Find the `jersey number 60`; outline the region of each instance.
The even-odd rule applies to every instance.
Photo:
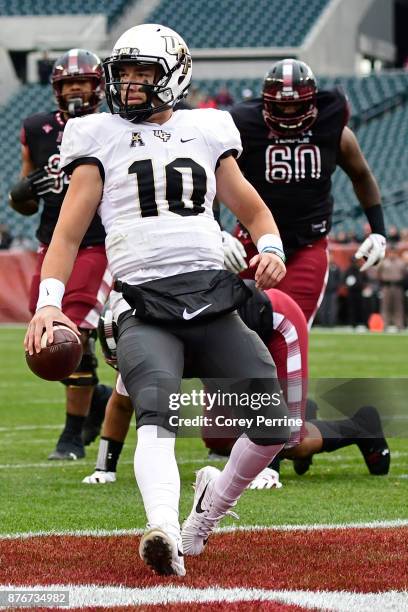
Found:
[[[274,183],[290,183],[293,179],[297,182],[308,178],[319,179],[321,175],[321,159],[320,150],[318,146],[306,144],[296,146],[293,150],[288,145],[271,145],[266,148],[266,166],[265,177],[267,182]]]

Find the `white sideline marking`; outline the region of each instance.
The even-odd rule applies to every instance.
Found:
[[[63,426],[62,422],[60,425],[29,425],[9,427],[0,427],[0,432],[29,431],[31,431],[43,429],[48,430],[61,429]]]
[[[355,523],[321,524],[287,524],[267,526],[261,525],[234,525],[222,527],[215,530],[218,533],[249,532],[270,531],[305,531],[328,530],[351,529],[367,529],[390,528],[408,527],[408,519],[398,519],[394,520],[390,520]],[[74,530],[26,532],[20,532],[12,534],[0,534],[0,540],[28,539],[38,537],[61,536],[88,537],[110,537],[140,535],[144,532],[144,529],[136,528],[138,529],[96,530]]]
[[[355,329],[348,327],[344,327],[326,328],[318,326],[314,326],[311,331],[312,334],[318,336],[318,335],[327,336],[337,336],[350,335],[371,337],[375,338],[382,337],[380,338],[389,337],[397,338],[399,337],[408,335],[408,332],[405,330],[397,332],[390,332],[386,331],[379,333],[373,333],[367,329],[360,332],[356,332]]]
[[[0,470],[6,470],[32,468],[41,468],[39,469],[69,467],[80,465],[84,467],[95,466],[95,460],[85,460],[81,459],[79,464],[78,461],[53,461],[33,463],[24,463],[0,464]],[[199,464],[208,465],[206,464],[219,463],[207,458],[203,458],[201,459],[178,459],[177,461],[178,465]],[[405,467],[406,463],[393,461],[392,468]],[[345,467],[354,466],[356,461],[343,461],[343,466]],[[130,460],[122,460],[120,465],[133,465],[134,462]],[[401,476],[391,474],[387,479],[397,478],[401,478]],[[5,440],[3,444],[12,444],[12,441]],[[40,443],[48,443],[50,440],[45,440]],[[284,479],[287,475],[282,475]],[[285,484],[285,480],[283,480],[283,484]]]
[[[22,469],[27,468],[63,468],[75,466],[78,467],[78,461],[72,460],[74,461],[50,461],[46,463],[6,464],[0,464],[0,470]],[[80,461],[80,465],[85,467],[90,466],[94,466],[95,461],[85,461],[81,459]]]
[[[0,470],[20,469],[29,468],[63,468],[75,466],[80,466],[84,467],[95,466],[95,461],[81,459],[79,462],[77,460],[59,461],[52,461],[33,463],[0,464]],[[200,459],[178,459],[177,461],[178,465],[195,464],[208,464],[209,462],[208,458],[204,458]],[[121,461],[121,465],[132,465],[134,464],[133,460],[125,460]]]
[[[339,592],[333,591],[272,590],[245,588],[226,588],[212,587],[203,589],[180,586],[161,586],[146,588],[133,588],[92,585],[79,586],[75,585],[54,584],[45,586],[19,586],[0,585],[0,589],[6,589],[10,592],[22,590],[35,590],[48,592],[52,590],[69,590],[69,606],[62,606],[66,608],[89,607],[105,607],[145,605],[163,605],[173,603],[236,602],[241,601],[271,601],[339,612],[383,612],[408,609],[408,591],[388,591],[381,593],[359,593],[343,591]]]

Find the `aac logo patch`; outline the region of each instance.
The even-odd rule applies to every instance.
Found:
[[[142,132],[132,132],[130,147],[143,146],[145,146],[145,144],[142,138],[141,133]]]

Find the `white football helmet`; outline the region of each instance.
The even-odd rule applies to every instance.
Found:
[[[106,97],[111,113],[120,115],[134,123],[146,120],[153,114],[172,107],[182,98],[186,96],[191,79],[192,69],[191,55],[186,44],[179,34],[167,27],[157,24],[143,24],[127,30],[116,42],[111,56],[103,62],[106,80]],[[148,100],[142,104],[128,104],[128,92],[123,102],[121,94],[124,85],[130,86],[130,82],[125,83],[120,81],[119,71],[121,64],[136,63],[140,65],[153,65],[158,66],[156,81],[153,85],[141,83]]]

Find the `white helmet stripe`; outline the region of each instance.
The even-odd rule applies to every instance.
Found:
[[[78,60],[78,49],[72,49],[69,51],[68,58],[68,66],[69,72],[77,72],[79,71]]]
[[[285,62],[283,65],[283,72],[282,70],[283,78],[283,91],[292,91],[293,89],[293,64],[290,60],[290,62]]]

